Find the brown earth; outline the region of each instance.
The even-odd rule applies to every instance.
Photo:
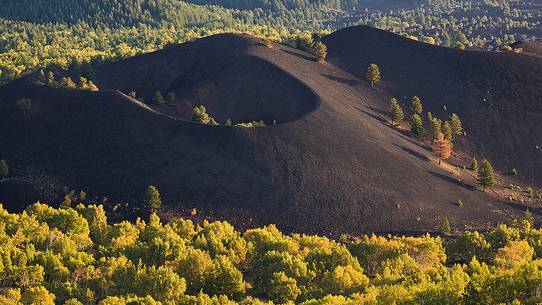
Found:
[[[330,63],[317,63],[308,53],[277,44],[269,48],[251,36],[226,34],[213,36],[145,55],[97,67],[94,80],[102,91],[96,92],[52,88],[36,83],[32,74],[0,87],[0,130],[3,144],[0,152],[13,166],[12,179],[32,171],[46,172],[58,182],[54,188],[60,198],[63,184],[96,195],[109,194],[110,200],[140,202],[148,185],[156,185],[170,211],[197,208],[199,214],[228,219],[240,228],[271,223],[289,231],[330,234],[372,232],[413,232],[438,229],[445,216],[456,229],[481,228],[520,216],[525,206],[507,204],[489,194],[474,190],[472,183],[464,185],[445,169],[432,162],[426,146],[387,124],[382,113],[387,107],[390,93],[418,94],[434,113],[445,104],[463,117],[469,136],[458,145],[496,160],[501,170],[513,164],[521,173],[529,160],[539,169],[541,163],[518,150],[540,138],[540,129],[533,120],[542,113],[540,105],[532,100],[540,95],[540,62],[531,58],[481,52],[465,52],[426,45],[373,29],[359,27],[340,31],[324,39],[329,47]],[[190,107],[203,103],[210,113],[220,121],[230,118],[237,122],[264,119],[270,126],[263,128],[247,128],[202,125],[188,121]],[[155,91],[175,92],[178,101],[172,106],[146,106],[123,94],[133,90],[149,102]],[[369,62],[375,62],[382,66],[385,82],[374,90],[360,79]],[[33,99],[33,109],[25,116],[14,108],[15,100],[25,97]],[[512,111],[514,120],[504,119],[505,111]],[[513,102],[505,103],[494,97],[502,95]],[[455,204],[460,198],[465,205],[461,209]],[[489,106],[478,101],[485,96]],[[468,60],[468,68],[459,64]]]

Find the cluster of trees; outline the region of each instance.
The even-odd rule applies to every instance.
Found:
[[[82,76],[79,77],[78,83],[74,82],[71,77],[67,76],[57,79],[53,71],[48,71],[46,74],[43,70],[39,70],[39,78],[42,83],[52,87],[61,88],[77,89],[93,91],[99,91],[99,88],[90,80]]]
[[[512,42],[519,38],[525,38],[540,26],[541,14],[529,2],[498,4],[504,1],[486,1],[487,3],[456,1],[408,1],[405,6],[419,6],[415,9],[393,10],[388,9],[365,11],[365,7],[372,5],[368,0],[260,0],[256,1],[236,0],[195,0],[191,1],[159,0],[136,0],[132,1],[108,0],[90,0],[82,4],[75,0],[57,0],[53,3],[38,3],[28,0],[16,1],[3,1],[0,16],[0,30],[2,37],[0,44],[0,85],[24,73],[50,67],[87,71],[92,65],[156,50],[173,43],[179,43],[195,38],[222,32],[248,32],[280,42],[293,42],[308,32],[327,32],[351,25],[367,24],[428,42],[448,46],[461,46],[487,48]],[[318,60],[325,60],[326,49],[324,44],[316,42],[312,49]],[[502,9],[498,16],[484,15],[487,7]],[[444,5],[448,11],[440,10]],[[523,33],[517,38],[515,33]]]
[[[433,152],[436,154],[439,165],[441,165],[441,161],[447,159],[451,156],[453,148],[453,142],[464,133],[461,120],[457,114],[452,113],[447,121],[442,122],[439,118],[433,116],[429,111],[424,119],[423,114],[423,105],[419,97],[414,96],[411,101],[410,109],[411,117],[410,124],[411,132],[415,137],[419,137],[423,135],[426,129],[430,132]],[[485,158],[479,167],[475,157],[471,162],[470,167],[476,174],[477,183],[485,191],[487,187],[495,186],[495,176],[493,168],[490,162]],[[400,104],[396,98],[392,98],[388,110],[392,126],[400,125],[404,118],[404,113]]]
[[[205,106],[201,105],[193,108],[192,113],[192,121],[198,122],[203,124],[212,125],[220,125],[216,120],[207,113]],[[234,124],[230,118],[227,118],[223,125],[228,126],[232,126],[248,128],[253,128],[264,127],[266,126],[263,120],[258,121],[244,122],[236,123]]]
[[[220,221],[195,224],[190,220],[176,219],[164,224],[155,213],[151,213],[148,221],[141,220],[110,223],[102,206],[79,204],[75,206],[56,209],[37,202],[18,214],[12,214],[0,207],[0,304],[67,304],[71,305],[92,304],[281,304],[291,302],[307,305],[323,304],[493,304],[519,302],[529,304],[540,303],[539,284],[542,280],[542,230],[534,228],[530,214],[509,226],[501,225],[485,233],[468,232],[444,239],[427,235],[419,237],[403,237],[367,235],[360,237],[343,237],[339,240],[313,235],[283,234],[274,225],[238,232],[229,223]],[[159,202],[159,195],[148,196],[148,203]]]
[[[340,18],[335,27],[349,26],[354,23],[367,24],[379,28],[395,32],[410,38],[432,44],[440,45],[448,47],[465,48],[465,47],[492,50],[499,49],[502,45],[509,44],[520,39],[524,40],[536,36],[541,23],[542,14],[530,1],[507,2],[503,5],[496,6],[474,1],[443,1],[449,3],[444,10],[441,5],[430,4],[422,7],[384,10],[361,11],[353,12]]]
[[[431,138],[433,143],[437,140],[445,141],[452,145],[455,140],[464,134],[462,123],[458,115],[454,113],[450,115],[449,120],[443,121],[429,112],[424,116],[423,111],[423,105],[420,98],[417,95],[411,98],[411,104],[409,108],[410,112],[410,122],[411,133],[416,137],[420,137],[427,132]],[[396,98],[392,98],[388,109],[392,125],[397,125],[401,123],[405,116],[402,107]]]

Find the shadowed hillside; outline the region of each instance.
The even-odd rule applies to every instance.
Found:
[[[363,77],[369,63],[376,63],[380,66],[383,76],[383,84],[381,90],[391,95],[410,98],[414,95],[420,96],[426,109],[442,118],[446,118],[452,113],[457,113],[463,119],[465,128],[468,134],[458,142],[458,149],[467,152],[467,156],[490,159],[501,172],[509,173],[514,167],[522,174],[518,177],[528,183],[542,185],[542,129],[540,125],[542,110],[541,96],[542,92],[542,62],[541,58],[507,52],[460,51],[456,49],[439,47],[414,41],[394,34],[371,28],[360,26],[338,31],[324,38],[329,50],[329,61],[359,77]]]
[[[51,88],[37,83],[29,75],[0,88],[0,128],[3,140],[2,153],[12,165],[14,178],[40,185],[48,180],[53,185],[40,192],[50,199],[61,197],[60,188],[65,185],[95,194],[108,194],[114,200],[138,202],[149,184],[157,185],[167,206],[188,209],[195,207],[204,214],[229,219],[240,227],[273,222],[287,230],[331,234],[367,231],[406,232],[435,229],[446,216],[456,228],[482,228],[491,223],[507,221],[523,212],[467,185],[458,183],[456,178],[430,160],[427,148],[384,123],[378,109],[388,104],[388,98],[353,76],[330,64],[316,62],[308,53],[275,44],[270,49],[251,36],[218,35],[153,53],[97,67],[94,81],[103,91],[95,92]],[[415,80],[399,82],[410,77],[397,61],[396,72],[381,57],[373,59],[355,35],[368,35],[369,46],[376,49],[381,43],[398,41],[397,54],[388,54],[388,63],[395,57],[405,60],[410,51],[414,62],[427,55],[427,68],[434,72],[418,71],[426,82],[447,78],[448,74],[433,65],[441,57],[458,51],[418,44],[375,30],[356,28],[337,33],[326,39],[335,63],[356,73],[372,61],[382,64],[387,89],[401,90],[400,84],[427,100],[438,100],[425,95]],[[187,121],[191,105],[204,104],[212,115],[221,121],[230,116],[234,121],[260,119],[275,120],[280,124],[263,128],[245,128],[203,125]],[[132,90],[149,100],[155,91],[175,92],[177,99],[174,104],[148,107],[123,94]],[[448,103],[450,109],[461,114],[473,139],[477,139],[489,131],[476,131],[470,126],[475,105],[461,101],[455,104]],[[499,139],[461,144],[473,149],[487,150],[498,142],[506,143],[507,133]],[[25,116],[13,106],[18,98],[32,98],[34,108]],[[517,58],[481,53],[463,53],[505,63]],[[517,125],[534,136],[539,136],[539,129],[517,122],[502,123],[511,128]],[[350,41],[355,47],[344,47],[344,54],[337,52],[341,35],[353,35]],[[496,126],[501,112],[487,108],[492,115],[488,121]],[[520,69],[524,62],[536,68],[537,60],[519,58]],[[464,76],[475,79],[474,70],[466,70]],[[459,199],[466,203],[462,209],[454,205]],[[349,62],[355,51],[360,61]],[[537,94],[529,91],[520,101]],[[464,73],[454,73],[452,79],[459,79]],[[533,102],[532,111],[540,111]]]

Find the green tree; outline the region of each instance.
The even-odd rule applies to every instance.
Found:
[[[433,119],[431,122],[431,129],[432,133],[433,141],[434,142],[442,132],[442,122],[441,120],[437,118],[433,118]]]
[[[396,98],[391,98],[391,103],[389,108],[390,118],[391,116],[392,125],[400,124],[401,122],[404,118],[404,114],[401,107]]]
[[[174,92],[169,92],[167,98],[167,102],[171,104],[173,104],[176,100],[176,96]]]
[[[423,123],[421,116],[417,114],[413,114],[411,120],[412,120],[411,127],[411,131],[413,135],[417,137],[421,136],[424,130]]]
[[[374,87],[374,84],[380,81],[381,79],[381,74],[379,66],[373,63],[374,64],[370,64],[368,68],[365,76],[367,81],[370,82],[372,87]]]
[[[147,190],[146,201],[147,207],[150,209],[151,213],[154,213],[161,208],[161,201],[160,194],[157,188],[156,187],[151,185],[152,186],[149,186]]]
[[[477,179],[478,185],[482,186],[484,191],[485,191],[487,187],[491,187],[495,184],[495,180],[494,171],[492,166],[490,162],[486,159],[484,159],[480,165],[477,171]]]
[[[61,80],[61,87],[66,88],[74,89],[78,87],[77,86],[75,82],[69,77],[63,77]]]
[[[160,91],[156,91],[153,99],[154,103],[159,104],[161,104],[165,102],[165,101]]]
[[[454,113],[452,113],[450,117],[450,123],[452,131],[452,135],[454,136],[454,139],[462,135],[463,133],[462,123],[458,115]]]
[[[55,295],[51,293],[44,287],[34,287],[26,289],[22,294],[21,300],[24,305],[32,305],[36,304],[43,305],[55,305]]]
[[[412,103],[410,109],[411,113],[413,114],[417,114],[421,116],[423,111],[423,106],[419,97],[415,96],[412,99]]]
[[[450,121],[445,121],[442,126],[442,133],[444,134],[444,138],[451,143],[453,142],[453,134],[451,126],[449,122]]]
[[[450,235],[452,232],[451,226],[449,221],[447,217],[445,217],[442,224],[442,229],[444,234],[446,235]]]
[[[226,119],[226,120],[224,124],[226,126],[232,126],[233,124],[231,118],[230,118]]]
[[[214,118],[211,117],[207,112],[205,106],[201,105],[193,108],[192,113],[192,120],[198,122],[205,124],[212,125],[218,125]]]
[[[282,304],[286,303],[290,301],[294,303],[301,292],[297,285],[297,281],[293,278],[289,277],[283,272],[276,272],[272,275],[270,288],[268,293],[271,300],[276,304]]]
[[[431,122],[432,122],[434,118],[431,112],[427,112],[427,117],[426,117],[428,122],[431,124]]]
[[[470,167],[473,171],[477,171],[478,169],[478,162],[476,158],[473,158],[470,163]]]
[[[326,58],[327,54],[327,48],[325,44],[319,41],[315,43],[313,47],[314,53],[316,57],[319,62],[324,62]]]
[[[9,167],[7,163],[8,162],[3,159],[1,159],[0,162],[0,175],[2,178],[3,181],[7,175],[8,177],[9,171]]]
[[[16,101],[16,106],[19,110],[23,111],[24,116],[26,116],[27,111],[31,111],[32,109],[32,100],[28,98],[24,98]]]

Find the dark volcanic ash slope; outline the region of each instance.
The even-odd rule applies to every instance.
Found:
[[[457,184],[455,179],[427,159],[427,150],[382,122],[372,109],[389,101],[350,75],[331,65],[314,62],[307,53],[279,45],[268,48],[249,36],[218,35],[157,52],[98,67],[95,81],[103,91],[93,92],[49,88],[32,82],[30,77],[20,79],[0,88],[0,129],[2,133],[2,152],[13,165],[15,176],[28,181],[44,181],[35,177],[40,174],[59,185],[71,185],[95,194],[108,194],[118,200],[139,200],[147,185],[154,184],[159,188],[165,203],[171,206],[206,209],[217,217],[225,217],[242,226],[275,223],[287,230],[328,233],[359,233],[365,231],[405,232],[434,229],[447,216],[455,227],[483,227],[489,222],[507,221],[519,212],[485,194]],[[231,117],[235,120],[274,119],[280,124],[263,128],[245,128],[201,125],[184,120],[191,105],[205,104],[212,115],[220,119]],[[134,90],[147,99],[157,90],[176,93],[178,100],[174,106],[160,106],[152,110],[114,89],[126,92]],[[26,118],[14,109],[14,100],[23,97],[33,98],[35,106]],[[465,203],[464,209],[454,206],[459,198]]]
[[[468,135],[458,143],[460,149],[472,156],[489,158],[500,171],[508,173],[515,167],[520,173],[519,178],[530,184],[542,185],[542,126],[540,122],[542,115],[542,59],[537,57],[506,52],[461,51],[456,49],[439,47],[411,40],[395,34],[363,26],[359,26],[338,31],[326,37],[325,41],[329,49],[329,61],[362,78],[369,63],[376,63],[381,67],[383,78],[382,90],[389,94],[409,99],[405,106],[410,105],[410,98],[414,95],[420,96],[426,109],[446,120],[453,111],[461,116]]]

